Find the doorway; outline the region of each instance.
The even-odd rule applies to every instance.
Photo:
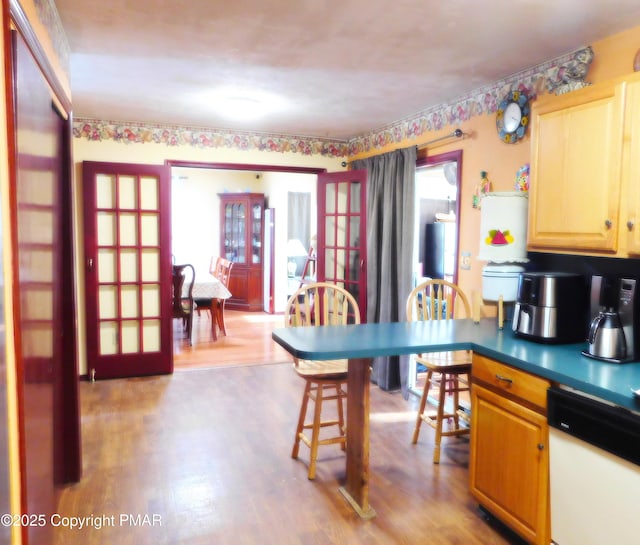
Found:
[[[414,257],[414,286],[429,278],[441,278],[457,284],[458,273],[459,205],[460,179],[462,152],[458,151],[434,156],[418,162],[416,170],[416,197]],[[415,359],[410,357],[408,384],[409,390],[420,397],[423,388],[419,383],[422,370],[416,364]]]
[[[297,167],[168,161],[171,167],[172,187],[171,203],[172,211],[172,253],[177,263],[192,263],[196,270],[196,282],[207,282],[211,257],[220,255],[221,249],[220,195],[226,193],[251,192],[265,194],[265,207],[272,216],[273,243],[271,255],[263,254],[265,281],[269,272],[270,295],[264,283],[265,306],[269,306],[269,313],[257,312],[250,313],[245,319],[268,320],[268,313],[280,324],[282,318],[276,315],[284,311],[289,287],[287,242],[291,237],[288,232],[289,220],[289,197],[291,193],[303,193],[309,196],[308,215],[309,230],[302,234],[296,234],[296,238],[301,238],[307,256],[309,239],[314,237],[317,214],[316,193],[317,175],[325,169]],[[228,338],[223,336],[214,341],[206,327],[208,315],[194,316],[194,346],[183,346],[179,330],[174,337],[174,364],[179,365],[197,360],[202,361],[197,351],[217,348],[239,341],[245,334],[239,331],[234,335],[226,319]],[[265,237],[268,230],[267,212],[265,212]],[[268,332],[264,344],[273,343]],[[204,327],[198,328],[199,322],[205,322]],[[230,317],[236,317],[235,311]]]

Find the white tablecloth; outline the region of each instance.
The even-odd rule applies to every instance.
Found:
[[[193,289],[192,295],[194,299],[211,299],[215,298],[222,299],[228,299],[232,295],[226,287],[218,280],[214,279],[214,280],[202,283],[195,283]]]

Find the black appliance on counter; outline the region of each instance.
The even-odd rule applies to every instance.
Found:
[[[582,354],[592,358],[615,363],[621,363],[635,361],[640,357],[640,328],[636,322],[639,309],[639,298],[636,293],[636,278],[615,278],[603,276],[593,276],[591,282],[591,321],[587,337],[588,347]]]
[[[538,342],[549,343],[566,343],[583,342],[586,338],[588,319],[588,283],[583,275],[565,272],[524,272],[520,274],[512,328],[516,335]]]

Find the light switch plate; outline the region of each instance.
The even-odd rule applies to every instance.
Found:
[[[470,270],[471,268],[471,252],[467,251],[462,251],[461,253],[460,268],[464,270]]]

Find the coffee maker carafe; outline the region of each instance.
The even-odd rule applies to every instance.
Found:
[[[591,321],[587,338],[588,348],[583,354],[596,359],[618,363],[634,361],[637,357],[638,343],[635,320],[636,302],[636,280],[627,278],[616,279],[594,275],[592,279],[591,294]]]

